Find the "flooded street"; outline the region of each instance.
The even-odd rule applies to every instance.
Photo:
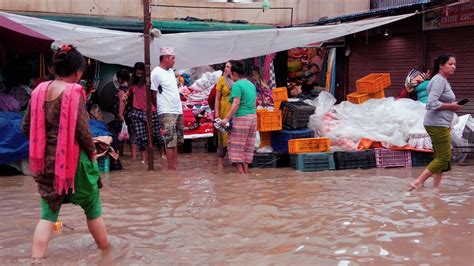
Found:
[[[289,168],[265,169],[251,169],[251,175],[247,177],[236,175],[233,168],[227,166],[221,174],[216,171],[214,154],[188,154],[179,156],[178,172],[174,173],[163,171],[148,172],[145,165],[127,159],[123,162],[125,170],[111,173],[104,181],[104,187],[101,191],[104,217],[113,247],[111,251],[103,254],[95,248],[95,244],[88,232],[84,216],[80,207],[68,204],[63,206],[60,217],[65,225],[61,233],[55,233],[49,246],[49,258],[38,261],[47,264],[122,264],[186,264],[296,265],[474,265],[474,166],[457,166],[445,176],[440,190],[434,190],[430,179],[426,188],[412,193],[403,192],[407,183],[421,172],[422,168],[406,168],[333,171],[302,173]],[[26,176],[0,177],[0,212],[2,219],[0,226],[0,264],[29,264],[33,231],[40,215],[39,198],[36,185],[31,177]],[[165,164],[166,160],[157,160],[156,168]]]

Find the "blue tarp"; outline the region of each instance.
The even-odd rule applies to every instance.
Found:
[[[93,137],[102,136],[113,136],[111,132],[108,129],[108,127],[106,123],[105,122],[93,119],[89,120],[89,127],[91,131],[91,133]]]
[[[29,156],[29,142],[23,133],[21,127],[23,117],[21,114],[13,112],[4,112],[0,111],[0,164],[7,164],[16,162]],[[101,121],[91,119],[89,122],[89,126],[93,137],[100,136],[112,136],[106,124]]]
[[[29,142],[23,133],[21,129],[21,125],[23,118],[21,114],[13,112],[0,112],[0,164],[6,164],[14,162],[28,157],[29,151]]]

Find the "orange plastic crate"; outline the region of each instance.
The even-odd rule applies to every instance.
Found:
[[[273,100],[276,101],[288,101],[288,89],[285,87],[280,87],[278,88],[274,88],[272,91]]]
[[[369,95],[365,93],[355,92],[350,94],[349,94],[346,96],[348,101],[355,104],[360,104],[365,102],[370,99]]]
[[[275,131],[282,130],[282,114],[280,110],[275,111],[261,110],[257,110],[257,130],[265,132],[266,131]]]
[[[293,139],[288,141],[288,148],[289,154],[314,153],[315,152],[325,152],[330,151],[330,142],[329,138],[303,138],[301,139]]]
[[[381,90],[381,91],[374,93],[369,93],[369,97],[373,99],[380,99],[385,98],[385,95],[384,90]]]
[[[366,93],[373,93],[378,92],[390,86],[391,85],[391,81],[390,74],[388,73],[372,73],[356,81],[356,86],[357,92]]]
[[[274,101],[274,110],[279,110],[281,105],[281,102],[283,101]]]
[[[271,132],[259,132],[260,138],[260,145],[259,147],[271,146]]]

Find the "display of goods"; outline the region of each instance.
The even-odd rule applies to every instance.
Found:
[[[373,93],[378,92],[390,86],[391,82],[390,73],[372,73],[356,81],[356,88],[357,92],[366,93]]]
[[[271,138],[271,132],[259,132],[260,138],[260,143],[259,147],[271,146],[272,145]]]
[[[308,127],[308,123],[310,118],[310,116],[314,114],[316,108],[303,102],[282,102],[280,108],[282,112],[282,116],[283,126],[288,129],[303,129]]]
[[[426,166],[432,161],[434,157],[434,153],[430,152],[421,152],[413,151],[411,152],[412,166],[416,167],[419,166]]]
[[[375,155],[374,150],[365,150],[363,151],[341,152],[334,152],[334,158],[336,166],[336,169],[341,170],[346,169],[369,168],[375,168],[376,166]]]
[[[293,139],[288,141],[288,150],[289,154],[309,153],[322,152],[326,152],[330,150],[330,142],[329,138],[304,138],[302,139]]]
[[[381,91],[373,93],[370,93],[368,94],[371,99],[380,99],[385,98],[385,92],[386,91],[382,90]]]
[[[274,88],[272,91],[273,100],[276,101],[288,101],[288,89],[285,87],[277,87],[279,88]]]
[[[297,72],[301,70],[302,68],[302,64],[301,60],[290,60],[288,63],[288,72]]]
[[[277,131],[282,129],[282,112],[279,110],[270,111],[266,110],[257,110],[257,130],[262,132],[269,131]]]
[[[365,93],[355,92],[354,93],[348,94],[346,97],[348,102],[350,102],[356,104],[361,104],[365,102],[370,99],[369,95]]]
[[[411,152],[409,151],[398,151],[387,149],[375,149],[376,162],[376,166],[380,168],[393,167],[409,167],[412,165]]]
[[[288,141],[292,139],[309,138],[313,138],[314,136],[314,131],[310,129],[303,129],[299,130],[287,130],[275,131],[271,133],[271,142],[274,153],[275,152],[286,154],[288,153]]]
[[[277,165],[278,157],[276,154],[272,153],[266,153],[262,154],[256,153],[253,158],[252,167],[255,168],[277,168]]]
[[[298,154],[294,154],[290,155],[290,163],[292,168],[304,172],[318,171],[329,170],[335,170],[334,153],[331,152],[327,153],[316,153]]]

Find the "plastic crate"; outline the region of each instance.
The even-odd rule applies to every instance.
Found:
[[[271,140],[271,132],[259,132],[260,138],[260,146],[258,147],[263,147],[270,146],[272,145]]]
[[[106,156],[100,157],[97,160],[98,165],[100,173],[106,173],[106,174],[110,172],[110,158],[107,154]]]
[[[280,88],[275,88],[272,90],[272,94],[274,102],[277,101],[288,101],[288,89],[285,87],[278,87]]]
[[[346,97],[348,102],[350,102],[356,104],[361,104],[365,102],[370,99],[369,95],[365,93],[355,92],[354,93],[348,94]]]
[[[369,94],[369,98],[374,99],[380,99],[385,98],[385,92],[386,91],[382,90],[381,91],[373,93],[369,93],[368,96]]]
[[[288,141],[288,150],[289,154],[309,153],[322,152],[326,152],[330,150],[330,142],[329,138],[304,138],[302,139],[293,139]]]
[[[290,163],[292,168],[304,172],[318,171],[327,170],[335,170],[334,153],[330,152],[328,153],[316,153],[300,154],[290,155]]]
[[[257,130],[265,132],[266,131],[277,131],[282,129],[282,115],[281,111],[277,110],[275,111],[261,110],[257,110]]]
[[[426,166],[432,161],[434,157],[434,153],[430,152],[419,152],[413,151],[411,152],[412,166],[416,167],[419,166]]]
[[[274,106],[273,107],[274,109],[272,110],[280,110],[281,102],[282,101],[274,101]]]
[[[357,92],[366,93],[373,93],[378,92],[390,86],[391,82],[390,73],[372,73],[356,81],[356,88]]]
[[[278,157],[277,166],[280,167],[290,167],[290,156],[289,154],[285,154],[277,153],[277,159]]]
[[[303,129],[308,127],[308,123],[311,115],[313,115],[315,111],[315,107],[304,103],[305,102],[282,102],[280,109],[282,112],[282,116],[283,126],[287,129]]]
[[[252,167],[255,168],[277,168],[277,163],[278,159],[277,155],[273,153],[269,153],[261,154],[256,153],[253,157]]]
[[[309,138],[313,138],[314,136],[314,131],[310,129],[303,129],[299,130],[287,130],[275,131],[271,133],[271,135],[272,141],[271,139],[272,147],[274,152],[278,152],[283,154],[287,154],[288,152],[288,141],[292,139]]]
[[[376,166],[375,155],[374,150],[363,150],[365,151],[343,152],[334,152],[334,157],[336,169],[341,170],[346,169],[369,168],[375,168]]]
[[[393,167],[410,167],[412,164],[411,154],[410,151],[398,151],[387,149],[375,149],[376,165],[376,166],[380,168]]]

